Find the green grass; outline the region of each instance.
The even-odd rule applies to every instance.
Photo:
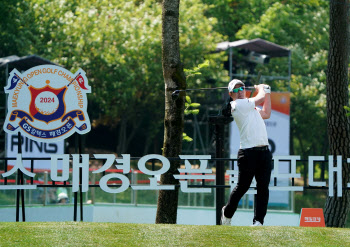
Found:
[[[0,245],[3,246],[299,246],[350,246],[350,229],[336,228],[313,228],[291,227],[251,227],[207,226],[179,225],[147,224],[92,223],[80,222],[22,222],[16,223],[0,223]]]

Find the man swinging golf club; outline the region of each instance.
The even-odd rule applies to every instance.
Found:
[[[271,112],[271,103],[270,94],[271,90],[269,86],[263,84],[255,85],[255,89],[257,93],[256,97],[248,98],[245,97],[245,89],[244,84],[241,80],[234,79],[229,83],[228,88],[229,94],[232,99],[231,104],[231,111],[240,133],[240,147],[237,158],[239,170],[238,181],[237,185],[230,194],[228,202],[222,209],[221,225],[231,225],[231,220],[237,208],[239,201],[249,188],[255,175],[257,192],[256,205],[254,213],[253,226],[262,226],[266,215],[269,196],[269,190],[268,188],[270,180],[272,155],[268,147],[268,140],[266,128],[263,119],[269,119]],[[255,107],[263,103],[262,109]]]

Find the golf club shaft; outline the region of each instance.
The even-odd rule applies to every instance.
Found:
[[[227,87],[217,87],[215,88],[206,88],[192,89],[176,90],[173,92],[176,93],[186,91],[192,91],[207,90],[212,90],[223,89],[227,89]],[[244,87],[247,89],[254,89],[254,86],[247,86],[249,87]]]

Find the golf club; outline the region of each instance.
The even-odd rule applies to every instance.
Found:
[[[172,93],[172,97],[174,100],[178,98],[179,97],[179,93],[182,92],[189,91],[193,91],[210,90],[227,89],[227,87],[218,87],[214,88],[204,88],[192,89],[176,90]],[[247,89],[254,89],[254,86],[247,86],[249,87],[244,87]]]
[[[192,91],[209,90],[214,90],[223,89],[227,89],[227,87],[217,87],[215,88],[206,88],[192,89],[176,90],[172,93],[172,99],[175,100],[179,97],[179,93],[181,92],[188,91]],[[261,72],[259,70],[257,77],[254,81],[254,84],[257,85],[260,81],[261,76]],[[249,89],[253,89],[256,87],[252,86],[247,86],[244,88]],[[251,94],[252,96],[252,93]]]

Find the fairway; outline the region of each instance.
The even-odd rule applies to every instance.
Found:
[[[291,227],[253,227],[205,226],[183,225],[137,224],[101,223],[69,222],[26,222],[14,223],[1,223],[0,228],[0,245],[3,246],[350,246],[350,230],[337,228],[313,228]]]

